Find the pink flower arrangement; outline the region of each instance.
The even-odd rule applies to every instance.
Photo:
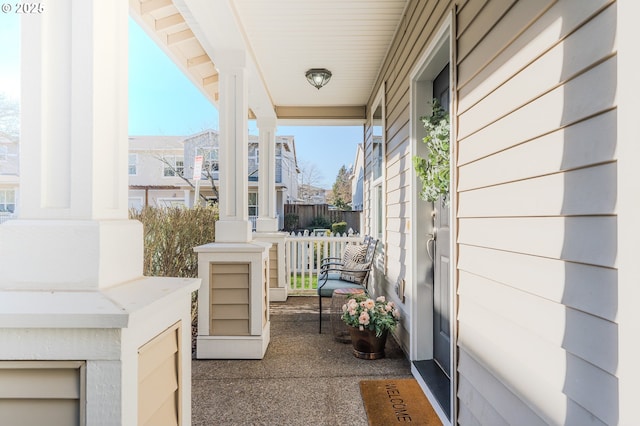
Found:
[[[350,298],[342,308],[343,312],[342,319],[347,325],[363,330],[368,329],[376,332],[376,336],[380,337],[385,331],[393,331],[397,325],[400,318],[400,312],[392,301],[387,302],[384,296],[379,296],[375,300],[363,295],[357,295]]]

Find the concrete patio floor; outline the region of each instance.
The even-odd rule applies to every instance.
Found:
[[[353,357],[351,344],[336,342],[332,335],[328,315],[324,315],[322,335],[318,333],[317,297],[291,297],[285,302],[271,302],[271,341],[263,360],[192,360],[192,422],[193,426],[230,425],[368,425],[367,419],[360,393],[359,384],[360,380],[411,377],[410,363],[393,338],[388,339],[386,347],[386,357],[378,360],[364,360]]]

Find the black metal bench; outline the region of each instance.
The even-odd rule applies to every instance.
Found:
[[[376,248],[378,240],[369,237],[365,237],[365,242],[360,246],[366,246],[364,258],[361,262],[353,261],[349,259],[341,258],[328,258],[322,259],[318,279],[317,291],[319,302],[319,333],[321,333],[322,327],[322,297],[332,297],[335,289],[361,289],[367,292],[367,285],[373,263]]]

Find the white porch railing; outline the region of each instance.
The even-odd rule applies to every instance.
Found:
[[[16,218],[15,214],[9,213],[0,212],[0,224],[4,223],[9,220],[14,219]]]
[[[350,242],[362,242],[363,237],[352,233],[340,235],[326,234],[316,235],[315,231],[312,235],[305,231],[305,233],[291,233],[285,240],[285,260],[286,268],[285,272],[290,279],[289,283],[289,295],[316,295],[318,268],[322,259],[326,257],[341,257],[345,246]]]

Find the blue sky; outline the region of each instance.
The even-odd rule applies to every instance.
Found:
[[[218,129],[218,112],[182,73],[148,37],[135,21],[130,19],[129,26],[129,135],[189,135],[209,128]],[[354,161],[357,143],[362,142],[362,126],[321,126],[317,127],[299,126],[279,126],[278,134],[295,136],[296,150],[299,163],[314,164],[321,175],[319,181],[323,187],[330,189],[342,165],[349,166]],[[20,69],[19,15],[0,13],[0,90],[15,98],[19,97]],[[250,123],[250,133],[257,134],[254,123]]]
[[[129,135],[186,135],[198,132],[208,128],[218,129],[218,112],[158,47],[148,37],[135,21],[130,20],[129,32]],[[331,189],[341,165],[349,166],[354,162],[357,144],[362,141],[362,126],[320,126],[316,127],[304,126],[279,126],[277,134],[295,136],[297,157],[300,163],[314,164],[321,175],[319,180],[324,188]],[[255,123],[250,122],[249,132],[256,135]]]

